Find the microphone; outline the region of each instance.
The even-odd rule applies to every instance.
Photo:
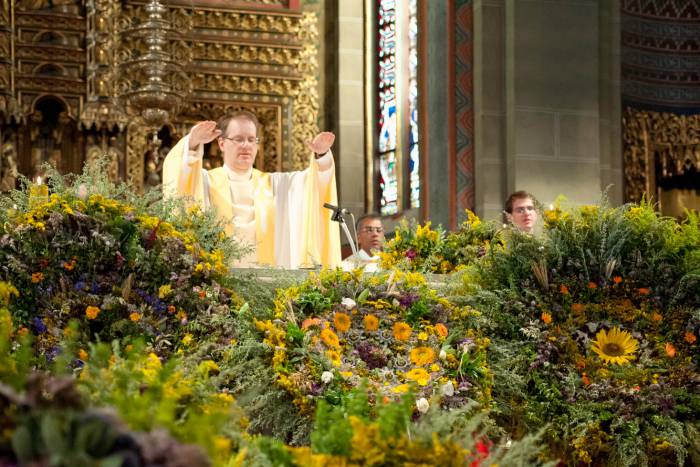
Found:
[[[334,206],[328,203],[324,203],[323,207],[332,210],[336,213],[339,213],[344,215],[349,214],[350,214],[350,211],[344,208],[339,208],[341,207]]]

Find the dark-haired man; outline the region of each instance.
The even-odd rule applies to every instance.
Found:
[[[512,193],[508,198],[505,205],[505,209],[507,221],[520,230],[527,233],[533,233],[534,228],[538,218],[538,213],[535,204],[535,198],[529,193],[523,190]]]
[[[381,217],[377,214],[373,213],[362,215],[356,222],[357,243],[358,252],[343,260],[343,269],[348,270],[359,267],[363,267],[366,272],[374,272],[378,270],[379,256],[376,254],[382,249],[385,238]]]
[[[283,173],[265,173],[253,168],[258,149],[258,121],[255,115],[246,111],[238,111],[215,122],[211,121],[200,122],[170,151],[164,163],[163,176],[164,196],[188,196],[204,208],[214,208],[228,233],[243,243],[254,247],[254,251],[239,261],[236,266],[274,265],[291,268],[319,265],[334,267],[340,263],[340,242],[338,224],[330,221],[330,212],[323,208],[324,203],[337,204],[334,163],[330,148],[336,138],[332,133],[322,132],[306,144],[315,155],[308,168],[302,171]],[[203,145],[216,140],[223,157],[223,167],[205,171],[202,166]]]

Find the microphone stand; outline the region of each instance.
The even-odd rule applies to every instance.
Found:
[[[324,203],[324,207],[331,210],[333,212],[331,220],[339,223],[344,231],[352,250],[354,258],[357,258],[357,248],[355,243],[347,226],[344,216],[345,214],[349,214],[348,210],[326,203]]]

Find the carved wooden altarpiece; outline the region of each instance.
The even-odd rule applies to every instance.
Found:
[[[186,61],[185,68],[191,91],[182,104],[181,109],[158,134],[161,151],[150,151],[149,132],[140,118],[132,115],[119,97],[119,82],[129,78],[120,74],[120,64],[145,45],[124,36],[123,31],[145,18],[145,1],[115,0],[2,0],[0,11],[0,137],[3,167],[14,162],[19,172],[31,177],[37,174],[38,166],[45,161],[53,162],[62,172],[79,172],[87,159],[106,153],[112,161],[111,170],[113,177],[130,181],[138,190],[159,183],[163,153],[197,121],[217,119],[231,110],[246,109],[255,112],[261,123],[261,144],[256,167],[269,171],[300,169],[306,164],[308,155],[304,142],[316,134],[319,105],[317,85],[317,19],[314,13],[302,11],[299,0],[259,0],[255,1],[221,0],[167,0],[168,20],[181,34],[182,39],[171,47],[178,59]],[[214,167],[221,163],[215,144],[207,148],[206,163]]]

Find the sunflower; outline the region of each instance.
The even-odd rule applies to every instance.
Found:
[[[343,333],[347,332],[351,325],[351,321],[350,317],[346,313],[340,312],[336,312],[333,320],[335,328],[338,333]]]
[[[611,363],[621,365],[627,364],[634,358],[634,354],[638,348],[638,341],[632,337],[628,331],[623,331],[616,327],[607,332],[604,330],[597,332],[596,339],[592,344],[591,350],[597,354],[604,363]]]
[[[411,327],[407,324],[403,322],[398,322],[393,325],[393,335],[395,338],[397,340],[405,342],[410,338],[412,331]]]
[[[337,367],[341,366],[342,360],[341,361],[341,356],[339,352],[335,350],[326,350],[326,355],[333,365]]]
[[[377,331],[379,326],[379,320],[375,315],[371,314],[368,314],[364,316],[364,322],[365,330],[369,332],[373,331]]]
[[[332,330],[328,329],[322,330],[320,335],[323,342],[329,347],[339,347],[339,341],[338,337]]]
[[[427,347],[417,347],[412,349],[410,353],[410,359],[412,363],[416,365],[421,366],[429,364],[433,362],[435,358],[435,353],[431,348]]]

